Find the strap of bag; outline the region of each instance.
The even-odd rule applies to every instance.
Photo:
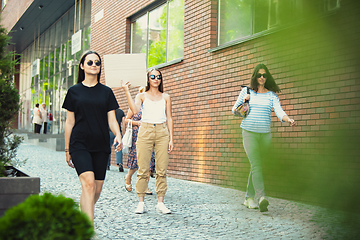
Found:
[[[247,94],[250,94],[249,87],[247,87]],[[245,103],[248,103],[249,101],[250,100],[245,100]]]
[[[248,86],[242,85],[241,86],[242,88],[246,87],[247,89],[247,94],[250,94],[250,91],[248,90],[250,90]],[[249,101],[250,100],[245,100],[244,104],[245,103],[248,103]]]

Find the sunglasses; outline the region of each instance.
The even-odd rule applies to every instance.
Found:
[[[257,73],[256,76],[256,78],[260,78],[262,75],[264,79],[265,78],[266,79],[267,78],[267,74],[266,73],[262,74],[261,73]]]
[[[157,78],[157,79],[161,80],[162,78],[162,76],[160,75],[154,76],[156,75],[150,75],[150,78],[153,79]]]
[[[101,64],[102,63],[98,60],[92,61],[94,60],[88,60],[87,63],[88,66],[92,66],[94,62],[96,66],[100,66]]]

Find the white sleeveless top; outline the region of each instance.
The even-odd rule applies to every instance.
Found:
[[[145,93],[144,95],[145,97],[143,104],[142,105],[142,117],[141,122],[156,124],[158,124],[166,122],[166,102],[162,94],[162,99],[158,101],[153,101],[147,98]]]

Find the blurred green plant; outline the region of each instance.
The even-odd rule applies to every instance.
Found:
[[[8,210],[2,218],[0,218],[0,239],[23,240],[64,240],[81,240],[90,239],[95,233],[91,222],[87,215],[79,210],[79,206],[75,203],[73,199],[64,197],[63,195],[55,196],[50,193],[46,193],[40,196],[38,195],[33,195],[29,197],[22,203]]]
[[[5,166],[11,164],[15,162],[16,152],[17,148],[22,141],[22,137],[17,136],[13,135],[13,133],[10,128],[11,120],[15,117],[19,110],[21,105],[19,101],[20,99],[18,92],[13,83],[13,75],[16,73],[15,68],[16,62],[15,58],[17,55],[13,52],[7,50],[10,38],[7,34],[6,29],[0,26],[0,177],[4,175]]]

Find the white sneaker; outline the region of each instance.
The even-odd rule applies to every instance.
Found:
[[[257,209],[258,207],[253,198],[249,198],[245,200],[244,204],[247,208],[252,209]]]
[[[164,204],[163,202],[158,202],[157,207],[156,205],[156,209],[159,213],[166,214],[170,214],[171,212]]]
[[[139,203],[135,211],[136,214],[143,214],[145,211],[145,206],[144,202],[139,202]]]
[[[260,196],[259,204],[260,212],[264,212],[268,211],[268,208],[267,208],[269,204],[269,202],[263,195],[261,198]]]

